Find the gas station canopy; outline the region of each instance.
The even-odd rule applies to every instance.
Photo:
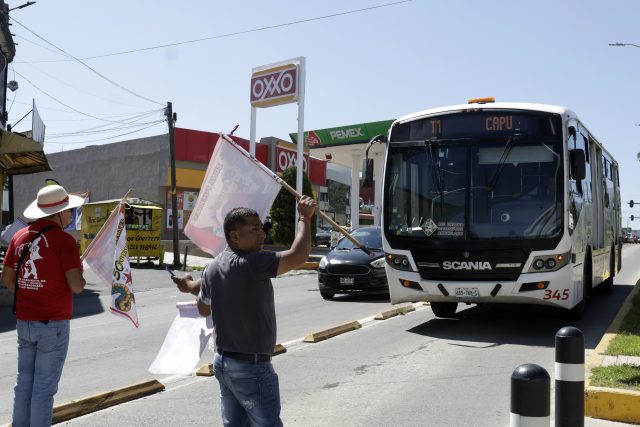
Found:
[[[304,132],[305,144],[312,151],[314,156],[330,158],[332,162],[343,165],[348,167],[352,167],[352,155],[357,154],[364,156],[366,144],[375,136],[381,134],[387,135],[393,120],[380,121],[349,125],[345,126],[308,131]],[[370,156],[378,152],[383,153],[385,149],[378,144],[373,146]],[[297,143],[297,133],[291,133],[290,136],[293,142]]]

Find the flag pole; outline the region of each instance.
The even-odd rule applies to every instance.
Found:
[[[341,233],[357,247],[369,255],[372,255],[372,252],[356,239],[352,236],[342,227],[318,208],[316,206],[316,213],[320,216]],[[298,200],[303,196],[299,193],[280,177],[264,165],[253,156],[249,155],[248,157],[266,173],[270,176]],[[246,151],[225,134],[220,134],[224,139],[246,155]]]
[[[118,204],[118,207],[112,211],[96,235],[89,244],[81,256],[81,261],[85,261],[84,260],[86,256],[99,238],[103,233],[105,227],[118,211],[119,207],[128,197],[131,192],[132,192],[133,188],[130,188]]]

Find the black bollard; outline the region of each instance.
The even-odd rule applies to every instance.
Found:
[[[557,332],[555,339],[555,367],[555,427],[584,427],[584,391],[585,367],[584,335],[580,330],[574,327],[564,327]]]
[[[535,364],[524,364],[517,367],[513,372],[511,378],[511,404],[510,427],[548,427],[550,424],[550,377],[547,371],[543,368]]]

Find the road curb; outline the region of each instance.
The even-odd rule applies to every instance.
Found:
[[[110,391],[60,405],[53,408],[53,423],[57,423],[65,421],[123,403],[163,391],[166,387],[161,383],[155,379],[135,384],[116,390]]]
[[[319,265],[319,262],[305,262],[300,266],[295,269],[299,270],[317,270]]]
[[[203,365],[195,371],[195,375],[198,376],[210,377],[215,376],[215,372],[213,368],[213,364],[212,363],[208,363]]]
[[[195,375],[198,376],[210,377],[215,376],[215,373],[212,362],[201,366],[195,371]],[[287,352],[287,349],[281,344],[276,344],[272,356],[276,356]]]
[[[374,320],[384,320],[401,314],[405,314],[416,310],[415,306],[411,305],[404,306],[398,307],[394,309],[387,310],[377,314],[374,318]]]
[[[303,342],[312,343],[316,343],[336,336],[344,333],[359,329],[362,327],[361,323],[357,321],[353,321],[341,325],[318,332],[309,335],[304,338]]]
[[[164,385],[155,379],[97,395],[70,402],[54,407],[53,423],[59,423],[110,407],[166,390]],[[339,325],[304,337],[303,342],[312,343],[323,341],[341,334],[362,328],[362,324],[358,320]],[[375,318],[382,316],[379,320],[385,320],[396,315],[408,313],[416,310],[415,306],[407,305],[379,313]],[[194,375],[209,377],[216,375],[212,363],[201,365],[196,371]],[[287,352],[287,348],[281,344],[276,344],[273,353],[273,357]]]
[[[287,352],[287,349],[281,344],[276,344],[272,356],[276,356]]]
[[[617,334],[623,319],[630,310],[633,298],[640,292],[640,280],[638,280],[600,341],[585,363],[586,372],[585,379],[585,415],[590,417],[639,424],[640,420],[640,393],[631,390],[617,389],[590,386],[591,369],[602,365],[606,351],[611,341]]]

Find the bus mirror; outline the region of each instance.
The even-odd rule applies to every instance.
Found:
[[[580,181],[584,179],[586,175],[586,171],[585,169],[586,163],[584,150],[580,149],[574,149],[570,151],[570,162],[571,178],[577,181]]]
[[[363,175],[364,177],[362,185],[363,188],[369,188],[373,187],[373,169],[374,169],[373,165],[374,159],[365,158],[364,172]]]

